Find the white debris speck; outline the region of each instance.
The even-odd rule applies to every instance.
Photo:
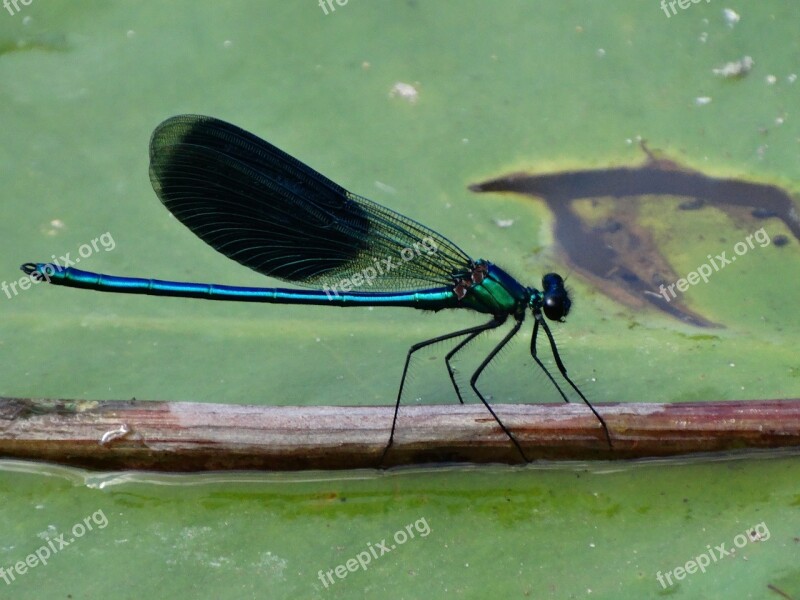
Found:
[[[797,75],[793,73],[787,76],[787,82],[791,84],[795,83],[795,82],[797,79]]]
[[[773,75],[767,75],[765,78],[766,83],[769,85],[774,85],[777,81],[777,77]]]
[[[701,43],[706,43],[708,38],[708,33],[706,32],[702,32],[698,38]]]
[[[419,92],[415,86],[407,83],[397,82],[392,87],[389,94],[389,98],[398,97],[406,100],[411,103],[416,103],[418,100]]]
[[[397,192],[396,188],[392,187],[392,186],[377,180],[374,183],[377,188],[383,192],[392,194],[396,194]]]
[[[600,58],[601,58],[605,57],[606,53],[606,52],[603,48],[599,48],[596,52],[596,55]]]
[[[223,43],[223,47],[227,49],[232,47],[233,43],[231,40],[225,40]]]
[[[254,565],[261,570],[269,572],[273,575],[283,578],[286,569],[288,565],[288,561],[280,556],[275,555],[268,551],[268,552],[260,554],[258,562]]]
[[[740,21],[740,15],[733,10],[729,8],[725,8],[723,11],[723,17],[727,25],[732,28]]]
[[[754,65],[754,60],[749,56],[744,56],[743,58],[737,61],[732,61],[727,63],[721,67],[712,69],[712,72],[717,75],[727,78],[732,78],[743,77],[751,70]]]
[[[506,219],[494,218],[493,221],[496,226],[502,228],[506,228],[511,227],[514,223],[514,219]]]
[[[117,428],[106,432],[102,436],[99,442],[100,445],[103,446],[110,444],[112,441],[123,438],[128,435],[131,431],[130,426],[126,423],[124,423]]]
[[[702,97],[697,97],[695,100],[695,104],[698,106],[704,106],[710,104],[712,100],[712,98],[707,96],[700,96]]]

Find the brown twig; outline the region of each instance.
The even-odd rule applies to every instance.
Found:
[[[0,457],[39,460],[94,469],[141,469],[163,471],[192,471],[242,469],[283,470],[365,468],[438,462],[521,463],[522,458],[482,405],[442,405],[401,407],[396,437],[383,465],[379,465],[392,420],[393,407],[282,407],[146,401],[73,401],[0,398]],[[662,404],[600,404],[595,406],[607,422],[614,445],[609,449],[600,425],[587,408],[580,404],[494,405],[495,411],[516,437],[530,459],[620,459],[658,457],[749,448],[800,446],[800,399]]]

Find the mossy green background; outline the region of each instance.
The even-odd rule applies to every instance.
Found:
[[[85,259],[79,267],[113,274],[247,285],[273,284],[209,249],[167,213],[153,193],[147,175],[147,142],[154,125],[172,114],[195,111],[229,120],[269,140],[352,190],[430,225],[472,254],[496,262],[532,286],[546,270],[562,270],[544,204],[522,198],[471,194],[468,184],[519,169],[538,171],[640,164],[639,136],[673,160],[708,173],[783,185],[798,197],[800,162],[799,98],[800,44],[796,29],[800,10],[794,1],[700,2],[667,19],[656,1],[350,1],[326,16],[315,1],[33,2],[15,16],[0,8],[0,159],[5,218],[0,222],[0,281],[14,282],[24,261],[47,261],[110,231],[116,246]],[[409,471],[390,473],[162,477],[98,475],[5,462],[0,478],[0,566],[9,566],[37,548],[47,532],[63,532],[100,508],[108,515],[109,527],[88,534],[50,561],[0,589],[16,598],[164,598],[177,595],[214,598],[397,597],[646,598],[775,597],[768,584],[800,596],[800,464],[793,455],[769,454],[749,459]],[[406,348],[416,341],[480,322],[476,314],[244,305],[113,295],[38,286],[8,298],[0,293],[0,392],[4,396],[181,400],[266,404],[392,404]],[[577,276],[569,278],[575,309],[556,334],[570,373],[593,401],[670,401],[800,397],[798,241],[776,219],[761,222],[771,236],[789,235],[788,246],[757,248],[685,295],[692,308],[726,327],[714,331],[694,329],[655,312],[634,313],[596,292]],[[712,208],[683,214],[665,204],[644,209],[677,273],[685,273],[753,233]],[[496,402],[558,401],[526,354],[527,339],[519,339],[488,372],[483,385]],[[763,521],[771,537],[743,551],[663,591],[655,576]],[[316,576],[422,517],[432,530],[326,590]],[[416,359],[407,402],[453,402],[441,359],[443,346]],[[716,78],[710,70],[746,55],[755,58],[754,70],[740,81]],[[500,332],[476,344],[459,362],[463,379]],[[398,80],[419,87],[416,104],[388,95]],[[734,28],[722,20],[725,6],[742,14]],[[515,219],[510,229],[495,226],[496,218]]]

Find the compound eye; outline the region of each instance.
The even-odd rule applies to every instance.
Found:
[[[571,302],[564,286],[563,278],[557,274],[553,273],[549,273],[543,277],[543,304],[542,309],[548,319],[555,321],[563,321],[568,314],[571,306]]]
[[[548,294],[544,296],[543,311],[548,319],[555,321],[563,321],[569,311],[569,300],[565,295],[557,294]]]

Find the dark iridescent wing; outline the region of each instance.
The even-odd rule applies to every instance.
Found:
[[[357,291],[392,291],[453,285],[453,275],[468,270],[472,260],[453,243],[427,227],[371,201],[351,193],[269,143],[228,123],[207,116],[181,115],[166,120],[155,129],[150,144],[150,179],[162,203],[186,226],[209,245],[235,261],[265,275],[307,286],[336,285],[346,277]]]

